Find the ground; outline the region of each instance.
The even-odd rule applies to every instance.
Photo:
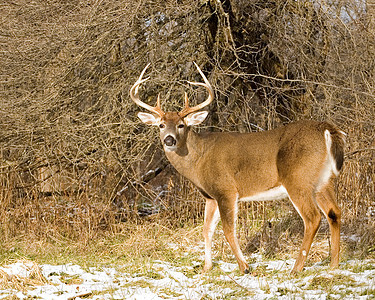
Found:
[[[293,276],[289,274],[295,260],[265,260],[259,253],[248,257],[252,270],[251,274],[245,275],[239,274],[237,264],[232,262],[216,261],[213,270],[207,274],[201,274],[201,261],[195,261],[191,259],[191,254],[186,252],[181,254],[187,258],[174,262],[168,262],[157,260],[150,260],[141,265],[120,265],[94,266],[71,264],[54,265],[48,264],[38,264],[31,260],[22,259],[5,264],[0,268],[0,278],[1,284],[0,299],[154,299],[305,299],[375,299],[375,260],[349,260],[341,263],[339,269],[330,272],[327,265],[318,263],[308,267],[298,275]]]

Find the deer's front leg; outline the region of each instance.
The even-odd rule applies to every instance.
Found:
[[[212,241],[214,232],[219,220],[219,213],[217,201],[212,199],[206,199],[205,214],[204,221],[203,232],[205,243],[205,262],[203,272],[206,272],[212,268]]]
[[[222,198],[219,204],[219,209],[223,227],[224,234],[230,246],[232,251],[236,258],[241,272],[246,274],[250,272],[249,267],[245,259],[239,246],[239,243],[236,235],[237,201],[237,196]]]

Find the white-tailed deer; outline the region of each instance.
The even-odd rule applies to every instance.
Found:
[[[220,215],[225,236],[238,262],[240,271],[248,273],[249,267],[240,249],[236,234],[237,201],[275,200],[288,197],[304,221],[304,235],[301,247],[293,269],[296,272],[302,270],[307,256],[321,219],[320,209],[328,220],[331,233],[331,267],[337,267],[339,262],[340,227],[341,213],[336,203],[333,180],[338,175],[343,163],[345,134],[334,126],[326,122],[306,121],[295,122],[273,130],[253,133],[213,132],[195,133],[190,126],[201,124],[209,112],[199,110],[211,103],[214,97],[214,92],[208,80],[198,66],[196,66],[205,83],[189,82],[194,85],[205,87],[209,95],[203,103],[193,107],[189,106],[187,94],[185,92],[185,107],[179,112],[165,112],[161,109],[159,96],[155,107],[148,105],[140,100],[138,90],[140,85],[149,78],[142,79],[148,64],[130,90],[131,99],[138,105],[146,109],[152,113],[138,113],[138,117],[146,124],[159,126],[161,139],[166,156],[179,173],[194,183],[206,199],[205,215],[203,232],[205,241],[205,259],[204,272],[212,267],[211,251],[213,235]]]

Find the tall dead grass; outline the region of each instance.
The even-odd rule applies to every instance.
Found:
[[[150,72],[151,78],[141,92],[143,99],[152,103],[160,91],[166,111],[182,107],[183,91],[187,91],[191,99],[201,101],[206,95],[187,86],[186,80],[199,80],[191,61],[199,62],[214,87],[216,96],[205,130],[250,131],[273,128],[281,124],[298,119],[328,120],[335,123],[348,134],[346,162],[337,186],[338,200],[342,208],[346,230],[362,235],[357,228],[374,228],[374,147],[375,134],[374,129],[374,29],[369,21],[372,15],[359,4],[344,0],[338,3],[289,1],[283,2],[260,1],[111,1],[22,1],[15,2],[7,1],[0,5],[1,26],[0,127],[0,230],[4,241],[18,237],[56,240],[67,238],[87,243],[104,234],[126,231],[126,222],[141,224],[152,222],[175,228],[190,224],[200,224],[203,214],[204,203],[196,190],[170,167],[162,152],[155,129],[142,126],[136,119],[137,108],[129,99],[127,91],[147,62],[151,62]],[[293,209],[287,202],[243,204],[239,230],[246,241],[254,236],[249,228],[296,217],[288,212]]]

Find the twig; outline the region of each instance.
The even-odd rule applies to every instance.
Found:
[[[250,291],[250,290],[237,282],[231,275],[227,274],[225,275],[230,278],[235,284],[241,288],[246,291]]]
[[[375,151],[375,148],[361,148],[363,149],[359,149],[346,153],[345,156],[346,157],[362,152],[369,151]]]
[[[86,292],[86,293],[77,294],[77,295],[67,298],[67,300],[73,300],[77,298],[85,298],[90,296],[94,293],[90,292]]]

